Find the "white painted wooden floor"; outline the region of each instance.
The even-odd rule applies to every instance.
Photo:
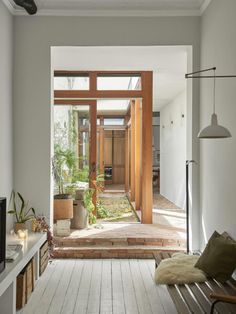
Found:
[[[121,314],[125,313],[130,314],[175,314],[177,313],[165,286],[156,286],[153,280],[154,272],[154,260],[120,260],[116,259],[86,260],[75,259],[67,260],[53,260],[37,283],[28,303],[23,310],[16,312],[22,314],[57,314],[61,313],[66,314]]]

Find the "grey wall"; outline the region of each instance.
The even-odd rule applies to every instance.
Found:
[[[236,125],[235,121],[236,113],[236,78],[232,79],[216,80],[216,110],[218,114],[219,123],[229,128],[232,135],[232,139],[210,140],[201,141],[200,177],[201,197],[201,231],[202,237],[201,242],[202,248],[211,234],[215,229],[220,232],[226,230],[236,238],[236,195],[235,191],[236,183]],[[235,38],[236,22],[236,0],[230,0],[224,1],[220,0],[213,0],[212,2],[202,17],[201,41],[201,68],[217,66],[217,74],[236,74],[236,42]],[[212,81],[201,80],[201,127],[206,126],[210,121],[210,117],[212,110]]]
[[[9,199],[11,192],[13,184],[13,172],[12,168],[13,164],[12,159],[12,64],[13,42],[12,29],[13,31],[13,22],[12,17],[1,1],[0,2],[0,37],[1,41],[0,50],[0,196],[5,196]],[[7,228],[8,230],[12,228],[12,217],[7,215]]]
[[[133,17],[120,18],[98,17],[28,17],[16,17],[14,25],[15,38],[14,61],[14,144],[14,163],[15,187],[31,200],[34,206],[49,216],[51,202],[50,197],[50,122],[51,93],[50,88],[50,46],[76,46],[86,45],[90,46],[141,45],[193,45],[193,68],[199,68],[200,44],[200,19],[196,17],[161,17],[155,18]],[[194,120],[191,126],[195,139],[198,130],[198,112],[199,96],[198,83],[194,81],[193,96],[193,112]],[[196,174],[193,199],[195,206],[194,210],[198,212],[198,179]],[[198,159],[198,142],[194,140],[190,149],[191,153],[191,158]]]
[[[178,206],[183,209],[185,208],[185,190],[186,192],[185,178],[186,144],[187,135],[186,128],[186,90],[173,99],[173,101],[161,108],[160,113],[160,185],[160,193],[165,197]],[[170,122],[173,121],[173,124]]]

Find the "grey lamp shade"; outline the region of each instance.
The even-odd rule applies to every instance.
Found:
[[[211,125],[208,126],[203,129],[199,132],[198,137],[199,138],[203,139],[203,138],[207,139],[222,138],[228,138],[232,136],[228,129],[220,125],[218,125],[217,116],[214,112],[211,117]]]

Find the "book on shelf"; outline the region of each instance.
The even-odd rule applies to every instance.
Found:
[[[22,250],[23,245],[21,244],[8,244],[6,250],[6,262],[13,262],[19,255]]]

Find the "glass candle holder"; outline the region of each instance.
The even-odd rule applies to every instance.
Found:
[[[19,239],[23,239],[24,240],[28,238],[28,230],[26,229],[21,229],[23,230],[18,230],[17,234]]]

